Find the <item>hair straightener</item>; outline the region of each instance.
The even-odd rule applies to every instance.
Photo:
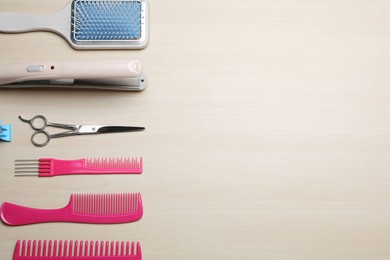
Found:
[[[142,70],[141,61],[135,60],[117,59],[119,60],[87,60],[55,61],[33,62],[0,65],[0,87],[11,88],[40,88],[44,87],[57,88],[85,88],[115,90],[128,90],[139,91],[144,89],[147,84],[147,79]]]

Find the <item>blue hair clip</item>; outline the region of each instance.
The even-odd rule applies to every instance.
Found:
[[[1,125],[1,121],[0,124],[0,141],[10,142],[12,139],[12,126],[11,124],[5,125]]]

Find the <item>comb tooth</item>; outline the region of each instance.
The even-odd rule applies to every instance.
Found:
[[[52,256],[58,256],[58,241],[56,240],[54,240],[53,247],[53,251]]]
[[[116,241],[115,244],[115,256],[120,256],[120,245],[119,241]]]
[[[98,256],[98,253],[99,245],[98,241],[95,241],[94,247],[94,251],[93,256]]]
[[[28,240],[27,247],[27,252],[26,256],[31,256],[31,248],[32,250],[31,245],[31,240]]]
[[[95,202],[94,199],[93,194],[86,194],[85,197],[86,197],[85,204],[85,208],[89,215],[92,215],[94,212],[94,206]]]
[[[130,255],[130,243],[128,240],[126,243],[126,250],[125,255],[128,256]]]
[[[88,256],[93,256],[93,250],[94,252],[93,247],[94,243],[91,239],[91,241],[87,241],[88,247],[85,248],[85,253],[86,251],[85,255]]]
[[[48,245],[48,247],[47,256],[50,257],[52,256],[52,240],[49,240]]]
[[[111,208],[109,207],[111,199],[111,194],[106,194],[106,200],[104,208],[105,209],[104,214],[104,215],[108,215],[111,214]]]
[[[111,205],[110,203],[111,213],[112,215],[116,215],[118,214],[117,199],[117,195],[115,194],[111,194]]]
[[[115,199],[113,195],[114,194],[109,194],[109,201],[107,205],[108,213],[110,215],[116,214],[115,213],[115,205],[114,203]]]
[[[98,214],[98,210],[100,201],[99,195],[98,197],[95,193],[93,196],[93,201],[96,203],[93,203],[93,215],[97,215]]]
[[[40,240],[39,239],[37,247],[37,251],[36,255],[38,256],[42,256],[42,241]]]
[[[130,202],[129,203],[129,199],[128,194],[124,194],[123,199],[124,197],[123,208],[123,214],[126,214],[128,211],[128,206]]]
[[[72,239],[69,243],[69,251],[68,256],[72,257],[73,255],[73,241]]]
[[[104,243],[102,240],[100,243],[100,247],[99,254],[100,256],[104,256]]]
[[[132,211],[130,212],[135,213],[137,210],[137,193],[133,193],[132,196]]]
[[[122,241],[120,247],[120,256],[124,256],[125,245],[124,241]]]
[[[129,193],[128,198],[129,196],[129,199],[128,212],[132,213],[133,211],[134,203],[133,199],[134,201],[134,198],[133,193]]]
[[[104,209],[105,207],[105,214],[103,215],[108,215],[112,213],[110,211],[112,210],[110,206],[111,198],[111,194],[107,194],[106,197],[106,203]]]
[[[109,241],[106,241],[105,250],[105,256],[109,256],[109,250],[110,252],[109,248],[109,244],[110,246]]]
[[[76,214],[78,213],[78,209],[77,211],[79,205],[78,194],[72,194],[71,196],[74,203],[73,202],[72,212]]]
[[[87,239],[85,242],[84,240],[83,252],[83,256],[89,256],[89,242]]]
[[[74,244],[74,251],[73,256],[79,256],[78,253],[78,240],[76,240]]]
[[[64,257],[68,256],[68,240],[65,240],[64,242],[63,255]]]
[[[88,196],[87,194],[83,194],[82,196],[83,198],[83,202],[82,207],[84,210],[88,212],[89,208],[88,209],[88,204],[87,202]]]
[[[47,240],[44,240],[43,243],[42,255],[43,257],[47,256]]]
[[[115,246],[114,245],[114,241],[111,241],[110,246],[110,256],[114,256],[114,252]]]
[[[61,239],[59,242],[58,256],[63,256],[63,242]]]
[[[135,244],[133,241],[131,244],[131,255],[135,255]]]
[[[26,256],[26,240],[23,240],[22,245],[21,255],[24,256]]]
[[[129,212],[129,206],[130,202],[129,198],[129,194],[124,194],[124,210],[125,214],[127,212]]]
[[[79,256],[83,256],[83,241],[81,240],[79,244],[79,253],[78,254]]]
[[[140,257],[142,257],[142,253],[141,246],[139,242],[137,242],[137,246],[136,255]]]
[[[121,215],[121,209],[120,200],[121,194],[116,194],[114,195],[113,195],[115,199],[115,205],[114,203],[115,207],[114,207],[115,209],[115,214],[119,215],[120,213]]]
[[[120,194],[120,196],[118,196],[118,207],[117,205],[118,209],[118,214],[122,215],[124,213],[123,206],[123,194]]]
[[[137,204],[138,198],[138,194],[136,193],[134,193],[134,209],[133,213],[138,212],[138,202]]]
[[[14,252],[14,259],[17,257],[21,256],[20,249],[21,251],[21,247],[20,244],[21,246],[21,241],[19,240],[18,240],[15,247]]]
[[[100,208],[101,215],[105,215],[105,211],[104,211],[106,204],[106,196],[108,195],[104,194],[102,195],[102,199],[101,210]]]

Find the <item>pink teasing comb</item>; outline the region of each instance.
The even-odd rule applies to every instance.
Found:
[[[127,193],[123,194],[72,194],[68,205],[63,208],[55,209],[39,209],[26,207],[6,202],[1,205],[0,212],[0,216],[3,222],[9,225],[21,225],[46,222],[72,222],[87,223],[106,224],[131,222],[139,220],[143,214],[143,207],[140,193]]]
[[[67,160],[62,160],[51,158],[41,158],[37,160],[15,160],[15,176],[37,176],[30,173],[38,173],[38,177],[50,177],[60,175],[87,174],[141,174],[143,170],[142,156],[140,159],[134,158],[122,158],[114,159],[116,158],[104,159],[89,159]]]
[[[18,240],[16,244],[14,252],[13,260],[142,260],[142,253],[140,243],[131,242],[85,241],[80,241],[44,240],[22,241]]]

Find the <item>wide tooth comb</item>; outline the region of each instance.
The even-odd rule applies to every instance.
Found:
[[[67,160],[61,160],[53,158],[41,158],[37,160],[15,160],[15,176],[37,176],[31,173],[38,173],[38,177],[50,177],[60,175],[89,174],[141,174],[143,171],[143,159],[142,158],[105,158],[89,159]]]
[[[73,194],[67,206],[57,209],[43,209],[31,208],[5,202],[1,205],[0,212],[0,216],[3,222],[9,225],[20,225],[47,222],[70,222],[89,223],[104,224],[133,222],[141,219],[143,212],[143,205],[140,193],[124,193],[122,194]]]
[[[93,241],[53,240],[21,240],[23,241],[18,240],[15,247],[13,260],[142,260],[142,254],[141,247],[139,242],[121,241]]]

